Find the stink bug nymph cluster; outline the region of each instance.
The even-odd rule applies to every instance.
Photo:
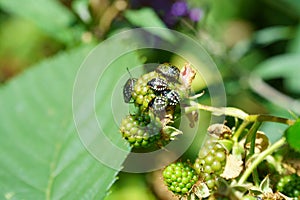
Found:
[[[170,89],[169,83],[178,83],[178,81],[180,73],[179,69],[177,67],[167,63],[165,63],[158,66],[155,71],[162,77],[160,78],[154,78],[150,80],[147,84],[150,88],[156,92],[157,96],[151,101],[150,106],[154,111],[159,112],[165,110],[167,106],[175,106],[180,103],[180,97],[178,93],[174,90]]]
[[[181,131],[177,129],[178,123],[174,124],[175,120],[179,117],[183,107],[179,106],[189,95],[189,88],[184,85],[185,81],[185,77],[180,74],[184,72],[184,67],[182,72],[175,66],[164,62],[163,64],[157,65],[156,69],[144,74],[137,78],[132,77],[128,69],[127,69],[130,76],[125,83],[123,89],[123,98],[125,103],[131,103],[129,115],[122,119],[120,130],[123,138],[127,140],[133,149],[140,148],[161,148],[182,133]],[[184,106],[187,104],[181,104]]]
[[[179,83],[179,79],[180,73],[179,69],[175,66],[168,63],[163,63],[156,68],[154,73],[152,77],[148,79],[144,80],[140,80],[132,77],[128,69],[127,68],[130,77],[125,84],[123,90],[123,95],[125,103],[130,103],[131,99],[132,99],[133,95],[138,95],[134,99],[135,103],[142,104],[144,110],[148,108],[152,109],[155,112],[160,112],[166,109],[167,106],[175,106],[180,103],[180,97],[178,92],[170,88],[170,82],[173,87],[175,83]],[[149,96],[145,98],[141,95],[145,95],[145,94]],[[136,85],[139,80],[139,84],[136,87]],[[144,91],[143,94],[141,94],[141,91]]]

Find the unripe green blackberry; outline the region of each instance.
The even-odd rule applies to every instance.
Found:
[[[121,123],[120,130],[122,134],[123,138],[125,138],[130,144],[133,147],[139,148],[140,147],[147,148],[155,144],[161,137],[161,133],[160,133],[162,126],[159,118],[153,116],[152,119],[149,114],[149,113],[142,113],[144,114],[134,115],[130,115],[123,119]]]
[[[145,74],[138,79],[134,87],[134,89],[132,93],[132,97],[134,100],[136,106],[140,107],[141,110],[145,110],[149,107],[148,106],[152,99],[153,99],[157,96],[153,93],[155,92],[147,85],[148,82],[154,78],[158,78],[158,74],[154,71],[146,74]]]
[[[195,171],[192,167],[190,167],[188,163],[182,162],[177,162],[171,164],[164,169],[163,174],[164,181],[170,191],[171,191],[175,194],[182,195],[188,194],[193,185],[197,182],[198,178],[198,177]]]
[[[194,164],[194,168],[199,175],[202,180],[207,186],[208,188],[213,190],[216,188],[216,184],[217,180],[220,176],[224,170],[224,169],[226,162],[226,151],[223,146],[218,143],[214,140],[207,140],[205,144],[203,150],[202,148]]]
[[[277,184],[277,190],[282,193],[288,196],[289,197],[295,197],[298,199],[300,199],[300,178],[297,174],[293,174],[291,175],[287,175],[282,177]]]

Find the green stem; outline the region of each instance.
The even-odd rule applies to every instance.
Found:
[[[289,125],[293,125],[295,122],[295,120],[268,115],[250,115],[243,111],[239,109],[232,107],[224,107],[218,108],[210,106],[200,104],[193,101],[189,101],[191,106],[185,108],[185,112],[188,113],[195,111],[202,110],[212,112],[212,114],[217,116],[224,115],[233,117],[244,120],[242,123],[234,134],[232,140],[236,143],[246,127],[251,123],[254,123],[249,132],[251,143],[249,155],[250,156],[254,154],[256,133],[262,122],[267,122],[265,121],[281,123]],[[264,151],[260,154],[257,157],[245,171],[239,180],[238,184],[243,184],[247,179],[252,172],[255,183],[258,183],[258,176],[256,168],[267,156],[271,154],[285,143],[286,139],[283,137],[275,143],[269,148]]]
[[[224,115],[238,118],[243,119],[244,119],[249,116],[248,114],[241,110],[233,107],[221,107],[219,108],[205,105],[196,103],[195,102],[190,104],[192,104],[192,106],[186,107],[185,110],[186,113],[189,113],[193,111],[203,110],[208,111],[217,116]]]
[[[249,138],[251,139],[247,139],[246,143],[247,142],[250,140],[250,147],[248,156],[250,156],[254,154],[255,148],[256,133],[261,125],[263,123],[261,122],[255,122],[250,129],[248,133],[248,138]]]
[[[247,116],[245,120],[248,120],[254,122],[256,121],[261,122],[267,122],[265,121],[274,122],[281,123],[289,125],[293,125],[295,122],[295,120],[293,120],[285,118],[279,117],[268,115],[258,114],[260,115],[251,115]]]
[[[212,114],[217,116],[224,115],[233,117],[241,119],[245,121],[254,122],[258,121],[259,122],[266,122],[264,121],[276,122],[285,124],[289,125],[293,125],[295,122],[295,120],[268,115],[259,114],[257,115],[250,115],[240,109],[232,107],[221,107],[219,108],[205,105],[197,103],[191,100],[190,104],[191,106],[185,108],[185,112],[188,113],[192,113],[190,112],[195,111],[202,110],[212,112]]]
[[[283,145],[285,144],[286,139],[283,137],[275,143],[269,148],[267,149],[257,156],[257,157],[245,171],[241,177],[238,182],[238,184],[242,184],[246,181],[249,176],[258,165],[269,155],[270,155],[279,148]]]
[[[255,146],[256,138],[256,134],[258,130],[262,123],[260,122],[255,122],[250,129],[248,133],[248,138],[247,136],[246,142],[246,144],[248,140],[250,140],[250,144],[249,155],[248,153],[247,158],[251,157],[255,152]],[[255,168],[252,173],[253,180],[256,186],[259,186],[259,178],[258,173],[256,168]]]
[[[250,121],[243,121],[242,123],[234,134],[232,138],[232,139],[234,142],[238,142],[238,140],[240,136],[243,132],[246,127],[250,124]]]
[[[258,172],[256,168],[255,168],[252,173],[253,180],[256,187],[257,185],[257,188],[260,184],[259,185],[260,182]]]

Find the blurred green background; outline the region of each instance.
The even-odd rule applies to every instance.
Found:
[[[39,67],[39,64],[65,52],[69,52],[85,46],[94,46],[112,35],[121,31],[137,27],[167,27],[188,35],[203,45],[215,62],[223,78],[227,96],[227,105],[240,108],[250,113],[268,113],[284,117],[292,117],[300,114],[300,1],[294,0],[226,0],[222,1],[214,0],[192,0],[186,1],[164,0],[130,0],[43,0],[39,1],[27,0],[22,3],[16,0],[0,0],[0,81],[2,90],[9,94],[5,88],[15,80],[17,80],[33,66]],[[139,174],[119,173],[119,179],[113,186],[107,200],[124,199],[170,199],[157,186],[160,180],[157,174]],[[175,55],[153,51],[140,51],[139,56],[141,62],[171,62],[179,66],[183,64],[182,60]],[[184,154],[182,158],[194,158],[197,154],[209,123],[209,114],[201,111],[201,117],[199,133],[191,148]],[[273,142],[281,136],[284,125],[265,124],[263,129]],[[193,87],[198,93],[208,88],[200,78]],[[200,101],[204,104],[210,104],[210,98],[204,96]],[[7,115],[3,112],[3,119]]]

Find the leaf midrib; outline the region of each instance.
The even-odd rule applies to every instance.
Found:
[[[54,181],[55,177],[55,172],[54,174],[57,165],[59,156],[61,152],[62,144],[61,142],[57,142],[55,145],[55,150],[53,158],[50,163],[50,171],[47,185],[46,190],[46,200],[50,200],[51,199],[51,195]]]

